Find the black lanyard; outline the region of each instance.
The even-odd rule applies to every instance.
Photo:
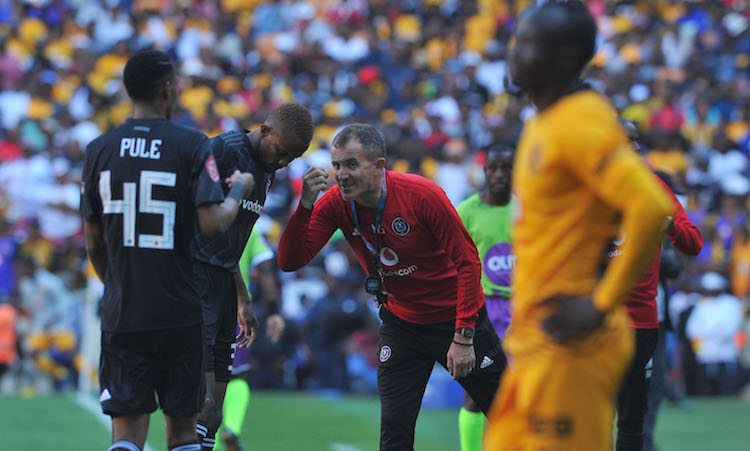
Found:
[[[379,245],[379,230],[381,226],[382,216],[384,208],[387,191],[386,178],[386,172],[384,167],[383,172],[383,180],[381,192],[376,214],[376,220],[374,233],[375,239],[375,246],[367,240],[364,233],[364,229],[360,227],[355,202],[354,200],[350,201],[355,224],[366,247],[369,250],[373,257],[375,268],[375,272],[380,273],[380,261],[379,254],[380,250]]]

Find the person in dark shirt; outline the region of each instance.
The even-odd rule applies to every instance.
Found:
[[[178,94],[175,70],[167,55],[159,51],[144,51],[131,56],[124,69],[124,84],[134,106],[133,118],[92,141],[86,148],[82,186],[82,211],[87,252],[95,270],[105,286],[101,307],[100,401],[104,412],[113,419],[113,442],[110,451],[140,451],[146,440],[150,413],[156,410],[155,391],[167,423],[167,445],[171,451],[200,450],[195,438],[195,420],[204,398],[195,387],[203,387],[203,341],[201,305],[190,246],[195,233],[196,219],[201,232],[209,236],[216,236],[226,231],[240,210],[240,200],[254,189],[253,174],[234,172],[226,181],[232,188],[225,198],[221,188],[219,174],[207,137],[199,131],[169,122],[171,111]]]
[[[235,221],[227,231],[216,238],[197,233],[193,242],[197,273],[203,305],[207,367],[206,380],[206,399],[198,420],[196,430],[204,450],[211,450],[215,444],[215,435],[222,421],[222,407],[227,385],[231,377],[232,347],[237,337],[237,347],[248,347],[254,340],[258,324],[251,307],[247,288],[237,266],[254,225],[261,213],[276,170],[284,167],[307,150],[313,134],[313,121],[310,112],[302,105],[291,103],[278,106],[260,127],[250,132],[245,130],[228,132],[212,138],[209,142],[218,167],[220,178],[225,178],[237,170],[254,174],[255,188],[240,201],[240,211]],[[239,321],[240,333],[236,338],[236,329]],[[224,192],[229,192],[229,186],[224,186]]]

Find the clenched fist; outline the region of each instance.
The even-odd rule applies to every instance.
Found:
[[[243,184],[245,197],[246,196],[253,192],[255,180],[252,174],[246,172],[241,174],[239,170],[235,170],[231,176],[225,180],[230,189],[233,186],[234,182],[239,182]]]
[[[327,189],[329,173],[320,167],[312,167],[303,175],[303,185],[300,202],[303,207],[309,210],[311,209],[320,192]]]

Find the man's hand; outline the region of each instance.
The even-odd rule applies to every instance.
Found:
[[[256,317],[252,308],[249,297],[246,292],[243,296],[238,293],[238,322],[240,329],[240,331],[236,338],[236,346],[242,348],[248,348],[253,344],[257,336],[259,325]]]
[[[249,195],[253,191],[255,182],[252,174],[246,172],[241,174],[239,170],[235,170],[233,174],[229,177],[225,179],[225,183],[231,188],[235,182],[239,182],[243,184],[244,188],[244,196]]]
[[[572,338],[579,338],[584,337],[593,331],[600,327],[605,317],[605,313],[601,311],[595,306],[591,297],[554,297],[545,301],[544,304],[558,308],[555,312],[549,315],[542,323],[542,327],[556,342],[560,343]]]
[[[320,192],[327,189],[329,173],[320,167],[310,167],[303,177],[303,185],[300,202],[303,207],[309,210],[311,209]]]
[[[462,345],[452,342],[447,354],[447,368],[455,381],[468,375],[472,370],[476,361],[474,346]],[[459,342],[468,344],[472,342],[456,332],[454,335],[454,340]]]

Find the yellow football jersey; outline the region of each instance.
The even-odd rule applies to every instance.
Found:
[[[616,113],[606,98],[595,92],[585,91],[565,96],[540,113],[526,125],[518,147],[513,178],[513,188],[519,203],[515,229],[516,267],[513,323],[506,345],[510,353],[546,339],[538,324],[550,311],[541,302],[556,295],[593,295],[595,304],[604,311],[611,311],[619,304],[639,276],[632,268],[642,269],[651,256],[625,252],[629,259],[611,261],[604,279],[599,273],[605,258],[605,251],[621,226],[629,238],[625,245],[634,250],[646,240],[656,249],[659,237],[652,225],[668,216],[671,206],[670,201],[632,147],[617,119]],[[638,224],[652,224],[650,233]]]

